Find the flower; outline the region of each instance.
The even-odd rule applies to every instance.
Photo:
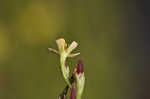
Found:
[[[66,61],[67,57],[74,57],[80,54],[80,53],[71,54],[71,53],[78,45],[78,43],[74,41],[73,41],[69,47],[67,49],[67,44],[65,40],[62,38],[61,38],[57,40],[56,41],[58,47],[58,51],[54,49],[50,48],[48,48],[48,50],[55,53],[60,55],[60,62],[62,74],[65,79],[66,82],[69,86],[71,89],[71,84],[69,80],[69,75],[70,69],[69,71],[69,66],[66,66]]]
[[[59,38],[61,39],[56,40],[56,43],[58,47],[58,51],[54,49],[50,48],[48,48],[48,50],[57,54],[60,56],[60,63],[61,71],[67,85],[63,91],[59,96],[58,98],[61,99],[66,99],[70,94],[70,99],[81,99],[85,84],[85,78],[84,73],[82,59],[78,60],[77,66],[71,76],[70,75],[70,70],[68,65],[66,61],[68,57],[74,57],[80,54],[81,53],[78,53],[72,54],[72,52],[78,45],[78,43],[74,41],[70,44],[70,45],[66,43],[66,42],[63,38]],[[69,95],[68,93],[68,89],[70,93]],[[67,46],[68,45],[70,46]]]
[[[48,48],[49,51],[59,54],[61,57],[62,54],[66,54],[66,57],[73,57],[79,55],[80,53],[71,54],[71,53],[78,45],[79,44],[75,41],[74,40],[68,48],[67,49],[67,44],[65,40],[62,38],[58,39],[56,41],[58,47],[58,51],[54,49],[50,48]]]

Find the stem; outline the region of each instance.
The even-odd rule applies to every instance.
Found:
[[[64,89],[62,93],[59,95],[59,99],[64,99],[64,94],[66,98],[66,96],[69,88],[68,84]]]
[[[65,64],[65,63],[67,56],[65,52],[63,53],[62,54],[60,58],[61,68],[62,74],[65,80],[65,81],[70,88],[72,87],[70,82],[69,79],[69,70],[66,69],[70,67],[66,67]]]
[[[75,99],[81,99],[82,95],[82,93],[81,95],[77,89],[77,98]]]

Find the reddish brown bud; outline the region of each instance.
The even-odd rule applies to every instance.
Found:
[[[77,66],[77,70],[76,71],[78,74],[83,73],[83,64],[81,58],[78,62]]]
[[[72,86],[70,97],[70,99],[76,99],[76,89],[74,83]]]

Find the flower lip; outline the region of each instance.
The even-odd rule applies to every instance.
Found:
[[[78,74],[83,73],[83,64],[81,59],[79,59],[78,62],[76,71]]]
[[[72,86],[70,97],[70,99],[76,99],[76,89],[74,83]]]

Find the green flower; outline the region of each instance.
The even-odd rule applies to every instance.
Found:
[[[67,44],[63,38],[61,38],[57,40],[56,41],[58,47],[58,51],[54,49],[50,48],[48,48],[50,52],[51,51],[60,55],[60,59],[61,69],[63,76],[66,82],[69,86],[71,89],[71,85],[69,79],[69,74],[70,70],[69,72],[69,67],[70,66],[66,65],[66,61],[67,57],[74,57],[80,54],[81,53],[77,53],[73,54],[71,53],[78,45],[78,43],[74,41],[73,41],[69,47],[67,49]]]

